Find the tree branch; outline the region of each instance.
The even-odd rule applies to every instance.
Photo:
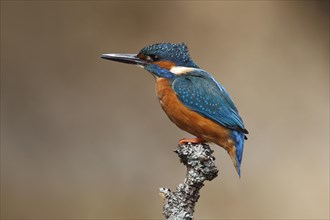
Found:
[[[199,193],[200,189],[204,186],[203,182],[206,180],[210,181],[216,177],[217,177],[218,171],[214,163],[215,158],[212,156],[213,150],[210,149],[209,145],[205,144],[195,144],[187,143],[189,144],[179,145],[175,151],[180,158],[180,160],[187,168],[186,179],[185,177],[184,182],[179,184],[176,192],[171,192],[171,190],[166,188],[160,188],[160,193],[164,200],[163,214],[167,220],[188,220],[193,219],[195,204],[198,200],[200,196]]]

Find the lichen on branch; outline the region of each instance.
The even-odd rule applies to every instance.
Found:
[[[178,185],[175,192],[171,192],[171,190],[166,188],[160,188],[160,194],[164,199],[163,216],[168,220],[188,220],[193,219],[195,205],[198,200],[200,196],[199,191],[204,185],[203,181],[207,180],[211,181],[213,179],[218,176],[218,170],[214,163],[215,158],[212,156],[213,150],[210,149],[209,145],[205,144],[200,144],[188,143],[183,145],[179,145],[175,151],[178,155],[180,157],[180,161],[187,167],[186,177],[183,182]]]

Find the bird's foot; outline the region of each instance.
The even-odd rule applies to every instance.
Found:
[[[184,138],[179,141],[179,145],[183,145],[188,143],[192,143],[196,144],[201,143],[205,143],[206,141],[201,138]]]

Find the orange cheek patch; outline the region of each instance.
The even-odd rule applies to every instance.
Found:
[[[157,65],[161,68],[164,68],[170,70],[174,65],[175,67],[175,63],[174,63],[170,61],[160,61],[153,63]]]

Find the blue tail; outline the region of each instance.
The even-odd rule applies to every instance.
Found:
[[[241,176],[240,173],[240,169],[243,155],[244,143],[245,137],[244,132],[235,130],[233,130],[232,135],[233,138],[235,142],[236,152],[236,163],[237,167],[236,167],[239,177]]]

